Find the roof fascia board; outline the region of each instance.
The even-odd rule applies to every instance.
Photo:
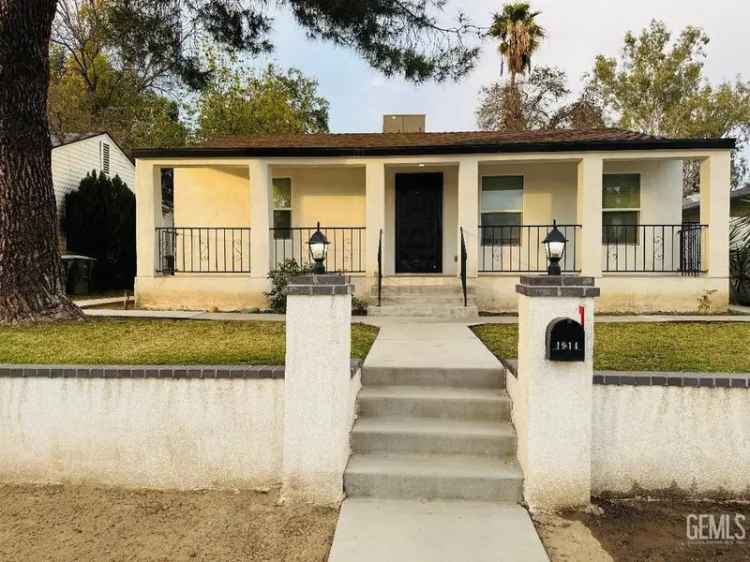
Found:
[[[355,157],[370,156],[451,155],[488,154],[500,153],[511,154],[542,152],[546,153],[565,152],[600,152],[627,151],[716,149],[727,150],[735,147],[735,139],[656,139],[637,141],[595,141],[499,143],[493,144],[487,143],[444,145],[374,147],[214,147],[148,148],[137,149],[132,152],[136,158],[174,157],[327,157],[343,156]]]

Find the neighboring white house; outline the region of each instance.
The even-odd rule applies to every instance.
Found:
[[[730,232],[734,234],[730,242],[734,246],[740,243],[741,240],[745,240],[750,231],[750,228],[741,220],[750,215],[750,182],[743,187],[730,191]],[[683,201],[683,221],[689,223],[696,223],[700,221],[700,194],[696,193],[687,196]]]
[[[52,169],[53,183],[58,213],[61,212],[65,194],[78,189],[82,179],[91,171],[102,172],[112,177],[118,175],[132,192],[135,186],[135,165],[108,133],[103,132],[79,133],[68,134],[61,138],[52,137]]]

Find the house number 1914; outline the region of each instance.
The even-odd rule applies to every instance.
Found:
[[[585,361],[585,331],[582,324],[570,318],[557,318],[548,325],[546,333],[546,358],[551,361]]]
[[[559,341],[554,342],[553,347],[556,351],[579,351],[579,343],[576,341],[561,341],[557,340]]]

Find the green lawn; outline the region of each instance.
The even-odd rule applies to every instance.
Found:
[[[0,327],[0,363],[127,364],[235,364],[278,365],[284,363],[285,325],[281,322],[255,322],[183,320],[96,319],[87,321],[23,327]],[[352,356],[364,360],[378,333],[378,328],[355,323],[352,327]]]
[[[646,371],[750,372],[750,355],[747,350],[750,339],[750,323],[707,323],[596,323],[594,368],[600,370]],[[479,325],[473,328],[475,333],[495,355],[509,359],[516,358],[517,325]]]

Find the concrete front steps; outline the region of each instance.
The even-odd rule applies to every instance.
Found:
[[[465,307],[460,280],[454,276],[442,277],[398,276],[383,278],[381,306],[371,305],[368,309],[368,315],[378,316],[426,317],[442,319],[469,319],[478,316],[478,310],[471,287],[468,292],[467,303]],[[371,289],[371,298],[376,302],[378,290],[377,285]]]
[[[510,401],[504,388],[504,375],[500,369],[423,369],[367,367],[363,370],[363,387],[358,398],[359,416],[352,431],[352,455],[344,476],[345,491],[348,497],[363,498],[454,500],[517,502],[521,499],[523,477],[515,458],[516,436],[510,421]]]

